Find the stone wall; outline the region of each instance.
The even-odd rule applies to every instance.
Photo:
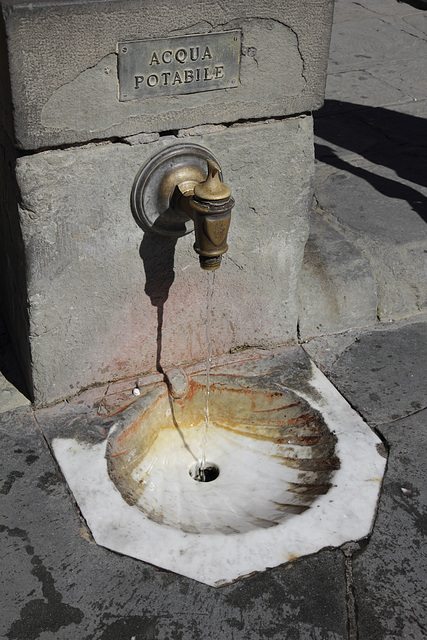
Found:
[[[108,2],[104,0],[32,2],[9,0],[1,3],[4,26],[2,62],[0,85],[10,88],[0,109],[5,138],[13,139],[15,159],[3,166],[4,179],[17,187],[1,211],[3,228],[14,229],[4,240],[3,306],[14,329],[22,364],[37,405],[49,404],[92,385],[152,371],[156,369],[205,359],[206,277],[193,250],[193,234],[174,240],[143,232],[133,219],[130,203],[131,187],[141,166],[163,148],[188,139],[209,149],[217,158],[236,202],[229,237],[229,250],[216,274],[213,325],[214,352],[218,354],[249,345],[268,346],[294,343],[297,338],[297,287],[308,230],[308,216],[312,195],[313,157],[312,110],[322,105],[332,14],[331,0],[302,0],[211,3],[176,0]],[[118,69],[119,43],[190,35],[196,38],[237,29],[241,40],[238,82],[235,87],[167,96],[160,93],[143,99],[120,101]]]
[[[102,143],[74,149],[48,151],[18,160],[17,173],[22,193],[20,219],[27,255],[30,328],[35,393],[38,403],[47,403],[91,384],[155,370],[158,358],[164,367],[205,358],[206,279],[193,248],[193,233],[176,240],[141,231],[132,217],[129,194],[138,168],[162,148],[183,140],[169,135],[149,144]],[[246,345],[269,346],[295,342],[297,316],[296,289],[308,227],[307,217],[312,193],[312,118],[300,117],[269,123],[229,127],[191,137],[191,141],[209,148],[221,163],[225,180],[231,187],[236,201],[229,236],[229,250],[216,274],[212,335],[215,354]]]
[[[158,0],[84,1],[16,2],[11,0],[2,2],[8,40],[17,145],[29,149],[156,131],[171,131],[207,123],[231,123],[238,120],[298,114],[317,108],[322,105],[333,7],[333,0],[237,0],[208,3],[203,0]],[[117,62],[117,46],[120,41],[152,39],[193,34],[223,32],[239,28],[242,32],[240,83],[236,88],[200,93],[122,102],[118,101]]]

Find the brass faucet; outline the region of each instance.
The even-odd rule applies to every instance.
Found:
[[[227,237],[231,219],[231,211],[235,203],[229,187],[220,180],[220,167],[212,160],[207,158],[208,174],[204,181],[184,180],[176,185],[171,198],[171,208],[184,211],[194,222],[195,238],[194,249],[199,255],[200,266],[205,270],[213,271],[220,267],[223,254],[228,250]]]
[[[135,179],[131,195],[131,202],[133,214],[138,224],[146,231],[166,236],[180,237],[192,231],[191,221],[194,222],[195,239],[194,248],[199,256],[201,267],[205,270],[214,270],[220,267],[222,255],[228,250],[227,235],[230,223],[231,210],[235,204],[230,188],[221,181],[221,170],[210,151],[200,146],[190,143],[182,143],[164,148],[141,167]]]

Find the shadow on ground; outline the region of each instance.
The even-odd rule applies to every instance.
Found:
[[[336,168],[353,174],[367,181],[380,193],[388,197],[407,201],[423,220],[427,222],[427,196],[413,186],[400,182],[404,180],[421,187],[427,187],[427,120],[422,118],[381,107],[367,107],[359,104],[330,100],[326,100],[323,108],[315,116],[315,135],[329,145],[316,144],[317,159]],[[379,175],[347,161],[341,151],[338,155],[336,147],[347,150],[364,158],[370,162],[393,171],[397,175],[395,179]]]

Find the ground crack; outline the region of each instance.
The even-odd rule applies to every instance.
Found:
[[[345,570],[346,592],[347,627],[348,635],[348,640],[358,640],[357,618],[356,605],[356,598],[354,581],[353,576],[353,566],[352,562],[354,553],[360,550],[360,545],[356,542],[348,542],[341,547],[345,558]]]

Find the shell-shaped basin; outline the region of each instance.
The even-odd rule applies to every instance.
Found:
[[[144,412],[109,438],[106,453],[109,476],[127,503],[138,508],[151,520],[190,533],[217,533],[234,534],[277,525],[291,516],[306,511],[317,497],[327,493],[332,484],[334,471],[339,468],[339,460],[335,453],[336,437],[327,427],[321,415],[304,400],[291,391],[282,391],[232,388],[211,384],[209,396],[209,421],[206,428],[206,387],[192,379],[185,399],[173,400],[166,388]],[[220,472],[213,482],[196,482],[191,471],[202,457],[204,446],[207,462],[215,464]]]
[[[168,387],[159,376],[140,381],[138,400],[129,388],[125,407],[117,411],[114,388],[105,405],[113,407],[108,416],[85,422],[80,412],[72,412],[68,431],[51,440],[55,455],[96,542],[104,547],[217,587],[247,575],[329,547],[368,536],[371,530],[385,464],[380,440],[299,347],[262,351],[255,350],[222,358],[211,367],[209,402],[209,421],[206,429],[206,375],[201,365],[168,372]],[[194,472],[204,455],[209,465],[218,469],[209,482],[196,481]]]

